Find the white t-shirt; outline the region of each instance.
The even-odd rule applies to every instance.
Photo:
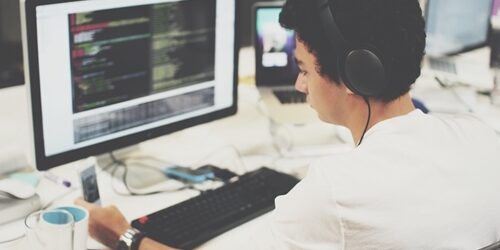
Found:
[[[312,164],[306,177],[287,194],[276,199],[276,208],[265,227],[258,229],[245,246],[251,249],[445,249],[478,249],[500,239],[500,146],[494,133],[478,119],[468,115],[444,116],[427,115],[417,110],[408,114],[380,122],[367,131],[363,143],[351,152],[322,159]]]

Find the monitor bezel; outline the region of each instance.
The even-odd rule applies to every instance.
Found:
[[[427,51],[426,50],[426,55],[432,57],[454,56],[463,53],[472,51],[481,48],[488,46],[490,41],[492,32],[491,17],[491,13],[493,5],[493,1],[490,1],[490,6],[489,10],[490,20],[488,23],[487,31],[487,35],[485,41],[480,43],[465,47],[459,50],[446,53],[443,54],[438,56],[439,55],[432,55],[427,53]],[[425,30],[427,34],[428,17],[430,2],[434,0],[426,0],[425,5]],[[427,47],[427,42],[426,45]]]
[[[43,5],[82,1],[89,1],[87,0],[25,0],[25,5],[23,6],[25,13],[26,37],[29,71],[29,84],[28,88],[31,104],[30,102],[32,121],[32,138],[34,149],[34,162],[38,170],[45,170],[92,156],[103,154],[174,132],[197,125],[233,115],[237,112],[238,60],[239,42],[237,25],[238,21],[238,0],[235,0],[234,41],[234,54],[233,58],[234,62],[233,79],[233,103],[229,107],[199,116],[176,122],[111,140],[49,156],[45,156],[45,147],[43,133],[43,127],[41,101],[38,45],[36,21],[36,7]]]

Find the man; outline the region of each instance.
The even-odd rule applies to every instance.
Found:
[[[424,22],[418,0],[330,0],[324,7],[319,0],[287,0],[280,17],[282,25],[296,31],[296,57],[300,70],[296,85],[297,90],[307,94],[308,102],[322,120],[349,128],[358,147],[350,152],[321,159],[312,164],[306,177],[286,195],[276,198],[276,207],[267,226],[259,229],[246,245],[251,249],[478,249],[500,239],[500,200],[497,193],[500,188],[500,147],[494,133],[479,120],[469,115],[455,115],[441,116],[427,115],[414,108],[408,91],[420,74],[420,65],[425,45]],[[90,234],[108,246],[115,247],[118,237],[130,226],[115,207],[99,208],[80,202],[91,209]],[[369,62],[368,69],[362,69],[369,77],[342,72],[356,67],[348,64],[347,56],[359,53]],[[339,40],[328,35],[330,25],[324,25],[327,7],[347,44],[334,44]],[[170,249],[145,237],[140,244],[139,249]],[[376,88],[371,88],[370,82],[357,82],[356,77],[372,80]]]

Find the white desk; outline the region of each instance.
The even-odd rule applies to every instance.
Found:
[[[311,151],[302,151],[306,153],[304,157],[282,158],[278,159],[269,130],[269,120],[259,110],[258,102],[259,96],[254,86],[244,85],[240,87],[238,113],[234,116],[198,126],[152,140],[140,144],[141,154],[154,156],[166,161],[189,166],[209,163],[228,168],[237,173],[242,173],[263,166],[271,166],[282,171],[302,171],[307,166],[311,159]],[[133,196],[128,197],[117,195],[111,188],[112,179],[107,172],[99,172],[98,179],[103,205],[115,204],[120,208],[129,221],[182,201],[198,194],[196,191],[188,190],[148,196]],[[3,121],[8,119],[7,123],[2,122],[0,126],[7,127],[8,132],[1,138],[0,142],[5,142],[4,137],[14,144],[19,144],[15,148],[26,151],[28,144],[27,127],[26,105],[21,104],[25,99],[23,87],[17,87],[0,92],[0,99],[4,103],[3,108],[0,112]],[[234,229],[202,245],[199,249],[229,249],[247,236],[254,226],[259,224],[266,216],[259,218]],[[70,190],[43,179],[37,188],[44,204]],[[314,124],[309,129],[312,137],[322,141],[327,139],[333,143],[339,143],[329,124]],[[24,228],[22,220],[0,226],[0,242],[13,238],[23,233]],[[54,168],[50,171],[69,180],[74,184],[79,185],[75,168],[78,162]],[[66,204],[71,204],[76,197],[82,196],[79,189],[69,193],[55,202],[55,206]],[[0,249],[24,249],[22,239],[11,243],[0,245]],[[325,128],[325,133],[311,133],[319,128]],[[345,146],[339,144],[339,151],[346,150]],[[92,241],[89,247],[96,246]],[[238,154],[244,156],[239,159]]]
[[[452,89],[443,89],[430,75],[422,75],[415,84],[411,92],[413,97],[417,98],[425,103],[425,104],[432,112],[443,113],[459,113],[468,112],[469,108],[477,116],[496,131],[500,136],[500,105],[493,105],[488,97],[477,94],[474,89],[466,87],[460,87]]]
[[[235,116],[185,130],[140,144],[141,151],[145,154],[150,155],[183,165],[193,165],[209,163],[228,168],[239,173],[262,166],[272,166],[283,171],[300,171],[313,159],[309,157],[298,157],[276,160],[272,137],[269,132],[269,121],[258,109],[258,93],[252,85],[240,85],[239,111]],[[8,148],[9,153],[24,153],[28,147],[28,122],[23,86],[0,90],[0,148]],[[197,192],[189,190],[138,197],[126,197],[115,194],[110,187],[112,178],[106,173],[100,173],[98,178],[103,204],[115,204],[121,209],[127,219],[131,220],[195,196]],[[463,104],[448,90],[443,90],[429,78],[423,76],[416,84],[413,95],[425,102],[431,110],[453,111],[464,110]],[[202,245],[198,249],[233,249],[235,244],[246,238],[249,233],[266,219],[267,214],[257,219],[236,228]],[[473,108],[483,120],[500,131],[500,107],[491,106],[486,98],[480,97],[471,101]],[[67,190],[52,183],[42,179],[38,189],[44,203]],[[21,220],[0,226],[0,242],[22,234],[24,228]],[[77,163],[73,163],[50,170],[70,180],[74,183],[78,183],[74,168]],[[326,132],[328,140],[339,143],[329,129],[330,125],[319,125],[322,129],[313,129],[309,135],[322,138]],[[56,205],[70,204],[80,194],[80,190],[76,190],[57,200]],[[0,249],[24,249],[22,239],[10,243],[0,244]],[[240,160],[232,146],[244,157]],[[345,147],[339,146],[338,151],[345,150]],[[96,247],[94,241],[88,247]]]

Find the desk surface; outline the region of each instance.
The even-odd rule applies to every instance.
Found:
[[[333,143],[334,147],[304,147],[293,157],[278,157],[274,146],[275,142],[269,131],[269,119],[264,115],[259,106],[259,96],[254,86],[246,84],[239,87],[238,113],[234,116],[198,126],[139,144],[141,154],[154,156],[163,160],[186,166],[200,165],[209,163],[228,168],[236,172],[241,173],[263,166],[270,166],[282,171],[304,173],[310,161],[328,149],[330,153],[343,151],[349,148],[338,139],[335,126],[320,123],[311,125],[306,128],[297,128],[297,134],[308,134],[307,144],[314,141],[322,143],[329,142]],[[462,112],[472,108],[476,114],[491,126],[500,132],[500,107],[492,105],[487,98],[467,89],[443,90],[429,76],[421,76],[412,91],[413,96],[423,101],[431,110],[443,112]],[[0,161],[15,154],[24,155],[28,148],[28,120],[24,88],[23,86],[4,89],[0,91],[0,151]],[[197,192],[189,190],[146,196],[118,196],[111,187],[113,180],[108,173],[100,172],[98,178],[103,204],[115,204],[121,209],[127,219],[131,220],[174,204],[197,195]],[[198,249],[229,249],[243,239],[269,215],[265,215],[236,228],[202,245]],[[37,189],[45,205],[58,196],[54,206],[72,203],[74,199],[80,195],[81,189],[68,190],[43,179]],[[0,242],[11,239],[24,233],[24,227],[22,221],[17,221],[0,226]],[[54,173],[65,177],[74,183],[78,183],[75,168],[76,162],[50,170]],[[24,249],[22,239],[13,242],[0,244],[0,249]],[[89,248],[103,247],[90,240]],[[300,137],[287,139],[300,141],[304,139]]]
[[[259,99],[258,91],[252,85],[242,85],[239,89],[240,93],[238,113],[234,116],[198,126],[139,144],[140,154],[152,156],[173,163],[186,166],[204,165],[208,163],[227,168],[238,173],[243,173],[261,166],[268,166],[282,171],[289,172],[297,171],[303,173],[312,157],[323,154],[327,150],[336,149],[340,152],[350,147],[340,143],[336,135],[334,126],[318,122],[304,127],[296,127],[301,132],[308,134],[308,138],[295,137],[288,140],[294,140],[297,145],[299,154],[289,158],[278,156],[269,128],[270,124],[268,117],[264,116],[258,101]],[[111,178],[109,173],[100,171],[98,175],[98,179],[102,200],[105,205],[113,204],[118,206],[122,211],[127,219],[131,220],[185,200],[198,194],[198,192],[190,190],[163,193],[149,196],[122,196],[115,193],[111,187],[113,183],[120,188],[121,182]],[[14,102],[17,109],[1,108],[0,113],[3,121],[6,117],[9,122],[2,122],[0,130],[10,131],[4,135],[0,133],[1,142],[6,138],[13,143],[3,147],[10,147],[10,152],[20,154],[27,150],[28,129],[26,111],[19,111],[27,107],[19,103],[25,98],[23,87],[17,87],[0,92],[0,107],[13,106]],[[199,249],[229,249],[232,244],[237,244],[251,232],[253,227],[265,220],[265,215],[232,230],[202,245]],[[53,206],[58,206],[72,203],[75,198],[81,196],[80,188],[73,190],[64,188],[42,178],[37,190],[42,198],[42,203],[46,204],[55,198],[59,197]],[[0,226],[0,242],[20,236],[24,231],[23,221],[16,221],[5,225]],[[65,178],[78,185],[78,179],[75,169],[79,162],[75,162],[52,169],[51,172]],[[0,248],[5,247],[9,249],[24,249],[22,239],[8,244],[0,244]],[[327,147],[308,145],[312,142],[329,143]],[[102,247],[91,240],[89,248]],[[319,129],[325,132],[321,133],[312,133]],[[288,127],[283,129],[292,130],[296,129]]]

